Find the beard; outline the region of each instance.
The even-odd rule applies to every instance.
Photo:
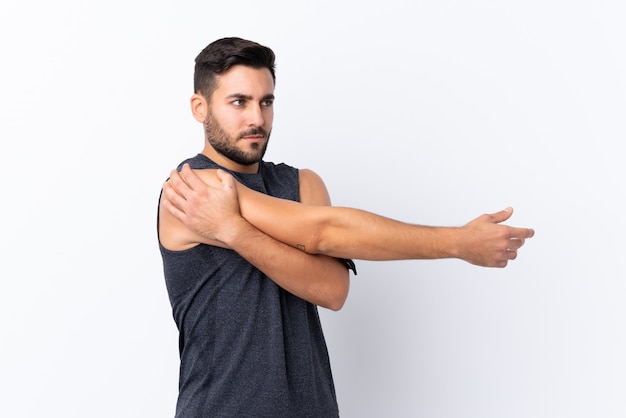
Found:
[[[234,162],[241,165],[248,166],[258,163],[263,157],[266,151],[271,131],[269,133],[261,127],[253,128],[241,133],[235,138],[231,137],[221,126],[209,110],[209,112],[204,122],[205,135],[208,141],[217,152]],[[265,143],[251,143],[249,151],[244,151],[236,146],[237,142],[242,138],[250,135],[262,135],[266,138]]]

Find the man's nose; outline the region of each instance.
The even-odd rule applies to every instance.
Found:
[[[263,111],[262,107],[258,105],[250,106],[247,113],[247,124],[250,126],[256,126],[258,127],[263,126],[265,117],[264,119]]]

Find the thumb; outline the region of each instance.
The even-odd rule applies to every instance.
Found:
[[[496,223],[500,223],[505,221],[510,218],[513,213],[513,208],[511,207],[507,207],[507,208],[501,211],[489,215],[490,219],[491,222]]]
[[[229,173],[222,169],[217,169],[216,174],[217,178],[221,181],[223,187],[226,188],[234,188],[234,180],[233,176]]]

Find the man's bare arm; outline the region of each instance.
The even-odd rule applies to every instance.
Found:
[[[513,214],[511,208],[492,214],[482,215],[461,227],[432,227],[406,223],[354,208],[306,205],[265,195],[249,189],[237,182],[228,173],[220,172],[219,176],[214,172],[201,179],[188,167],[184,167],[180,173],[173,171],[169,182],[164,185],[164,207],[191,230],[205,237],[220,240],[227,239],[229,227],[227,223],[210,222],[218,211],[234,212],[233,195],[238,196],[239,214],[258,229],[278,240],[312,254],[326,254],[334,257],[374,260],[458,258],[473,264],[488,267],[505,267],[509,261],[517,258],[517,251],[534,233],[533,229],[512,227],[501,224]]]

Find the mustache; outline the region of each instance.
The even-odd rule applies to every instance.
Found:
[[[253,128],[247,131],[245,131],[239,134],[239,139],[252,135],[262,135],[263,137],[267,137],[267,131],[261,127],[256,127],[258,128]]]

